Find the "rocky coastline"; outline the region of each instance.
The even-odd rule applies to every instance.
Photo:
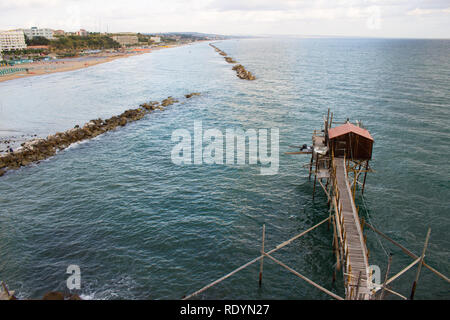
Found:
[[[164,108],[179,102],[179,101],[172,97],[168,97],[160,102],[152,101],[141,104],[139,108],[126,110],[121,114],[105,120],[100,119],[93,119],[81,126],[77,125],[75,127],[64,132],[59,132],[44,139],[40,138],[29,140],[21,144],[21,148],[7,153],[0,156],[0,177],[4,175],[6,170],[17,169],[21,167],[47,159],[55,155],[57,151],[64,150],[72,144],[93,138],[107,132],[141,119],[148,114],[156,110],[164,110]],[[187,98],[200,95],[197,91],[184,96]]]
[[[248,80],[255,80],[256,78],[251,72],[246,70],[244,66],[240,64],[233,66],[232,70],[236,71],[237,76],[241,79]],[[223,56],[226,61],[231,64],[234,64],[239,63],[233,59],[234,58],[228,56],[226,52],[223,51],[214,45],[210,43],[209,45],[213,48],[214,48],[216,52]]]

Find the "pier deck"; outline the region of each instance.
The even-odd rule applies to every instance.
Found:
[[[344,277],[346,284],[346,299],[369,299],[371,294],[368,286],[369,272],[369,267],[367,255],[367,251],[357,211],[354,202],[347,175],[345,158],[333,158],[333,166],[335,170],[335,187],[337,187],[339,196],[336,203],[338,208],[336,212],[338,223],[341,230],[341,236],[344,259]]]

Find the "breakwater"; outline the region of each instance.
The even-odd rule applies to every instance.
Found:
[[[82,126],[76,125],[75,127],[64,132],[59,132],[44,139],[43,138],[33,139],[22,143],[21,148],[15,151],[7,153],[4,155],[0,156],[0,176],[4,175],[6,170],[15,169],[34,163],[38,162],[53,156],[58,151],[64,150],[72,144],[93,138],[104,133],[126,125],[130,123],[141,119],[148,114],[156,110],[164,110],[164,108],[179,102],[178,100],[172,97],[168,97],[160,102],[152,101],[141,104],[139,108],[126,110],[121,114],[105,120],[100,119],[95,119],[91,120]],[[201,94],[197,92],[184,95],[187,99]]]
[[[248,80],[255,80],[256,78],[251,72],[246,70],[244,66],[240,64],[233,66],[232,70],[236,71],[237,76],[241,79]],[[209,45],[217,51],[220,55],[224,56],[225,61],[226,61],[231,64],[235,64],[238,62],[233,59],[233,58],[228,56],[228,54],[220,49],[214,45],[210,43]]]

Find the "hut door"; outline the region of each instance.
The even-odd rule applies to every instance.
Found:
[[[345,155],[347,147],[347,141],[343,140],[338,140],[336,141],[335,150],[335,155],[341,157],[342,157]]]

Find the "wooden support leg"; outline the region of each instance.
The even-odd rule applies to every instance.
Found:
[[[259,282],[259,287],[261,287],[262,283],[263,266],[264,254],[265,235],[265,224],[263,224],[262,239],[262,244],[261,253],[262,257],[260,261],[260,265]]]
[[[419,263],[417,271],[415,280],[413,283],[410,299],[411,300],[415,299],[414,298],[416,288],[419,278],[423,261],[428,244],[429,239],[431,231],[431,228],[429,228],[427,234],[424,247],[422,253]]]
[[[382,291],[380,296],[380,300],[383,300],[385,296],[386,283],[388,279],[389,274],[392,260],[392,254],[390,254],[388,260],[387,270],[386,272],[384,281]]]
[[[365,184],[366,180],[367,172],[369,165],[369,160],[367,160],[366,164],[364,177],[362,189],[362,194],[364,194]]]
[[[313,202],[315,198],[316,181],[317,179],[318,163],[319,161],[318,160],[319,156],[317,152],[316,158],[315,173],[314,181],[313,192]]]

